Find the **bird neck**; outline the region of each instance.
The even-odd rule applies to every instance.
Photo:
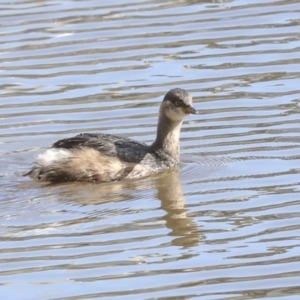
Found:
[[[180,147],[180,134],[182,123],[184,121],[174,121],[168,118],[164,113],[165,112],[160,111],[159,119],[158,123],[156,139],[152,145],[152,149],[159,155],[166,157],[166,159],[171,160],[176,163],[180,162],[179,161]]]

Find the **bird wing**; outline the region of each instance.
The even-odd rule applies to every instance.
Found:
[[[143,159],[146,154],[149,147],[145,144],[126,138],[114,135],[106,134],[98,134],[84,133],[74,137],[63,139],[58,141],[51,146],[54,148],[62,148],[71,150],[75,150],[79,148],[86,147],[92,148],[96,150],[109,157],[117,157],[124,161],[129,162],[138,162]]]

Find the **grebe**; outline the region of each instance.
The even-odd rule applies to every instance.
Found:
[[[82,133],[74,137],[60,140],[55,143],[48,149],[37,157],[30,172],[26,174],[41,181],[48,181],[54,183],[74,181],[99,182],[97,183],[116,181],[141,177],[175,166],[179,163],[180,145],[180,132],[182,124],[184,118],[190,114],[196,114],[197,112],[193,106],[192,96],[186,91],[180,88],[176,88],[169,91],[165,96],[160,106],[156,138],[152,145],[148,145],[130,139],[115,135],[105,134]]]

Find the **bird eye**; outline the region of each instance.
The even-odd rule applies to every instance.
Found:
[[[175,107],[176,105],[178,107],[180,104],[179,100],[178,102],[177,100],[175,103]]]

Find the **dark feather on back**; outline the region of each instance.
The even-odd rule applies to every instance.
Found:
[[[150,147],[145,144],[126,138],[114,135],[106,134],[101,134],[83,133],[74,137],[60,140],[52,145],[53,148],[62,148],[71,150],[75,150],[79,148],[86,147],[92,148],[96,150],[109,157],[117,157],[122,160],[126,162],[130,162],[135,163],[140,162],[149,151]]]

